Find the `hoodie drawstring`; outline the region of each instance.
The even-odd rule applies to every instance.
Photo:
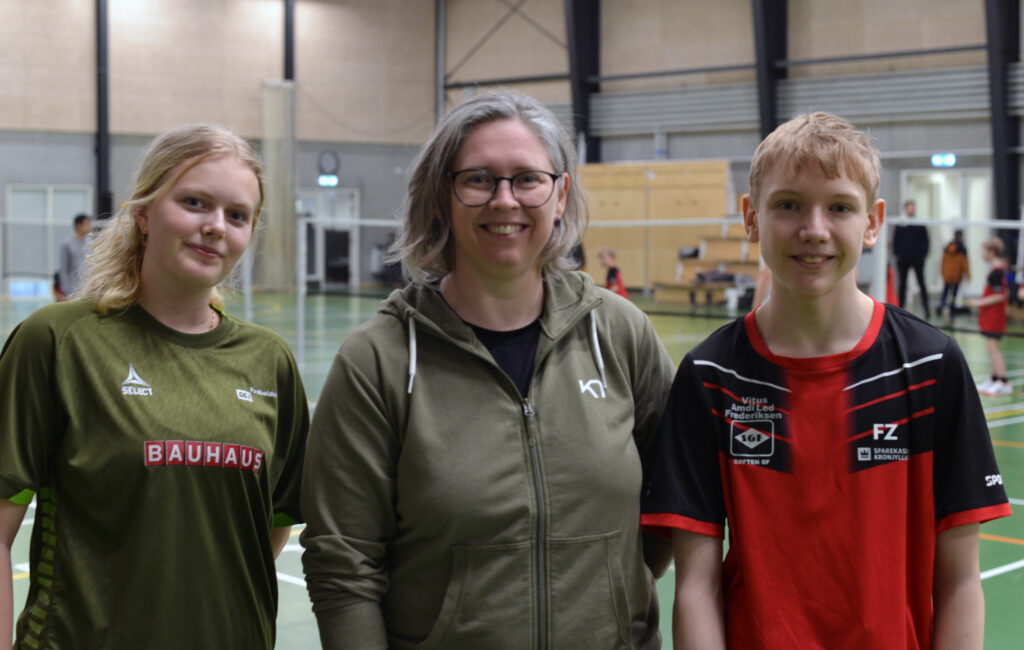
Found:
[[[415,321],[411,316],[408,320],[409,342],[409,380],[407,390],[407,394],[411,394],[416,372],[416,357],[417,357]]]
[[[595,310],[589,311],[590,329],[590,334],[592,350],[599,373],[603,389],[607,390],[607,384],[603,360],[600,349],[597,333]]]

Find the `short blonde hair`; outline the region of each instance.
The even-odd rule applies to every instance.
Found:
[[[1005,248],[1004,242],[998,237],[990,237],[983,242],[982,247],[992,252],[997,257],[1002,258],[1004,254]]]
[[[751,200],[756,202],[762,179],[770,172],[781,167],[787,173],[797,173],[810,165],[817,164],[828,179],[833,179],[844,175],[858,183],[864,188],[869,207],[876,200],[880,182],[881,168],[878,152],[867,137],[849,122],[835,115],[823,112],[799,115],[781,125],[765,138],[757,148],[752,159],[750,175]]]
[[[401,262],[406,274],[414,283],[427,284],[441,279],[453,269],[454,247],[451,235],[450,210],[451,193],[447,174],[464,140],[475,127],[494,121],[517,120],[530,129],[543,145],[556,173],[569,175],[569,184],[565,210],[539,257],[542,273],[567,271],[577,266],[569,255],[588,224],[587,207],[577,178],[575,149],[572,139],[551,111],[535,99],[512,91],[494,91],[481,94],[454,108],[439,124],[412,164],[412,169],[400,232],[390,251],[390,258]]]
[[[253,171],[259,185],[259,198],[253,215],[252,226],[255,235],[264,199],[264,187],[262,166],[256,153],[245,140],[224,127],[208,124],[189,124],[172,129],[155,138],[145,153],[135,175],[133,192],[95,240],[87,257],[82,285],[77,296],[92,298],[98,311],[103,315],[112,309],[121,309],[137,301],[141,289],[140,274],[145,248],[145,239],[133,217],[172,187],[183,174],[200,162],[218,156],[233,156]],[[211,296],[211,303],[223,307],[223,299],[215,287]]]

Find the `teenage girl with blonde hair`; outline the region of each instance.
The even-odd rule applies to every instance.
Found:
[[[78,300],[42,307],[14,330],[0,357],[0,649],[12,636],[10,549],[32,495],[38,501],[31,540],[30,592],[17,624],[17,648],[273,648],[277,597],[274,561],[288,537],[290,524],[299,520],[299,485],[308,421],[307,403],[297,369],[286,344],[274,333],[226,315],[218,289],[252,241],[263,202],[262,168],[250,145],[229,130],[209,125],[188,125],[158,136],[144,155],[131,197],[95,242]]]

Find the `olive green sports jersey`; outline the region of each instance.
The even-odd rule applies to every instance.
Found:
[[[189,335],[165,327],[138,306],[105,317],[97,314],[87,299],[41,307],[12,333],[0,357],[0,498],[11,498],[27,489],[39,493],[31,543],[31,582],[27,605],[18,620],[16,648],[144,648],[148,650],[194,648],[273,648],[278,587],[269,528],[299,521],[299,490],[308,419],[306,398],[294,361],[284,342],[268,330],[227,317],[209,334]]]

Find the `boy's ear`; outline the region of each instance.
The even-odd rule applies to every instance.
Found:
[[[741,198],[741,207],[743,215],[743,221],[748,241],[756,244],[759,240],[757,218],[756,212],[750,193],[745,193]]]
[[[868,225],[865,231],[863,239],[863,246],[868,248],[873,247],[877,240],[884,223],[885,209],[885,203],[884,199],[878,198],[874,203],[868,214]]]

